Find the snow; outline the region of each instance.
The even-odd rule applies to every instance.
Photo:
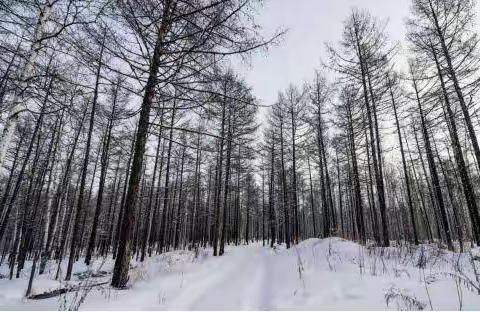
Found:
[[[78,307],[82,310],[315,310],[382,310],[413,309],[458,310],[462,301],[462,310],[480,310],[480,296],[474,286],[478,287],[469,253],[457,254],[444,251],[433,245],[424,245],[417,247],[366,248],[339,238],[326,239],[309,239],[287,250],[283,245],[272,250],[257,243],[246,246],[228,246],[223,257],[213,257],[210,249],[201,249],[197,251],[175,251],[149,258],[143,263],[132,263],[129,289],[119,290],[110,288],[108,284],[67,294],[43,300],[30,300],[23,298],[30,271],[28,262],[20,279],[0,279],[0,310],[22,310],[65,309]],[[51,263],[47,273],[35,279],[33,292],[37,294],[66,285],[54,280],[56,265]],[[95,260],[90,269],[94,272],[99,271],[111,272],[114,261],[110,258]],[[79,280],[79,274],[75,276],[70,284],[84,285],[110,280],[110,273],[104,276]],[[78,273],[90,270],[79,260],[73,269]],[[0,274],[7,275],[8,269],[4,264],[0,269]],[[455,269],[457,263],[463,272]],[[458,289],[461,293],[459,302]]]

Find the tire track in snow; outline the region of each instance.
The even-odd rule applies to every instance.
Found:
[[[168,308],[187,310],[198,309],[214,309],[231,308],[240,306],[244,307],[245,303],[242,297],[246,292],[249,287],[248,278],[253,279],[252,274],[257,273],[252,271],[252,267],[257,265],[257,261],[252,261],[252,254],[250,248],[232,250],[230,248],[225,255],[214,259],[215,265],[204,263],[199,272],[190,275],[183,282],[183,287],[179,291],[177,295],[171,298],[167,298],[167,302],[173,302],[170,307],[167,303]],[[235,252],[234,256],[228,255]]]

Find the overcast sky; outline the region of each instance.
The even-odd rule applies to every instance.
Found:
[[[253,88],[254,94],[261,100],[263,105],[270,105],[274,103],[277,97],[278,91],[284,90],[290,83],[299,84],[313,78],[314,70],[320,67],[321,59],[327,60],[324,46],[325,42],[336,43],[341,37],[343,22],[354,7],[367,9],[372,15],[389,20],[387,30],[392,42],[403,41],[405,36],[405,29],[404,22],[409,12],[410,0],[267,0],[258,17],[258,22],[263,28],[262,34],[267,37],[280,28],[285,28],[289,30],[282,42],[277,46],[272,47],[267,54],[263,53],[253,56],[250,67],[241,69],[242,74]]]

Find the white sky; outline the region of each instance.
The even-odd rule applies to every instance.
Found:
[[[253,88],[253,93],[265,105],[270,105],[275,102],[278,92],[284,90],[291,83],[298,85],[305,81],[311,80],[315,69],[320,68],[321,59],[327,61],[324,42],[335,43],[341,39],[343,21],[345,20],[353,7],[363,8],[368,10],[372,15],[389,21],[386,31],[389,35],[392,42],[402,42],[406,32],[404,22],[409,13],[410,0],[268,0],[259,12],[258,21],[263,28],[262,34],[266,38],[280,28],[285,28],[289,30],[283,41],[277,46],[272,47],[267,54],[260,53],[252,57],[251,66],[243,67],[240,71],[247,81]]]

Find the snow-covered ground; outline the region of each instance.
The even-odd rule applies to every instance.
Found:
[[[175,251],[151,258],[142,263],[135,263],[131,269],[130,288],[123,290],[111,289],[107,284],[89,289],[88,285],[110,280],[110,275],[81,280],[81,275],[76,274],[72,283],[83,285],[81,290],[53,298],[38,300],[26,300],[24,296],[30,271],[28,265],[20,279],[0,279],[0,310],[59,309],[79,308],[85,310],[247,310],[293,309],[297,310],[326,309],[358,310],[413,309],[457,310],[461,307],[465,310],[480,310],[480,296],[475,288],[480,284],[475,278],[470,253],[460,254],[447,253],[432,246],[423,246],[416,248],[364,248],[354,243],[335,238],[322,240],[310,239],[288,250],[281,247],[273,250],[260,244],[227,248],[224,257],[211,257],[211,250],[199,250],[197,254],[189,251]],[[54,281],[56,267],[52,263],[48,273],[35,279],[33,292],[37,294],[53,289],[65,286],[65,282]],[[110,259],[96,259],[91,269],[111,272],[114,262]],[[84,272],[88,269],[80,260],[75,267],[75,273]],[[5,265],[0,268],[0,274],[6,275],[8,269]],[[462,267],[462,273],[455,269],[456,263]]]

